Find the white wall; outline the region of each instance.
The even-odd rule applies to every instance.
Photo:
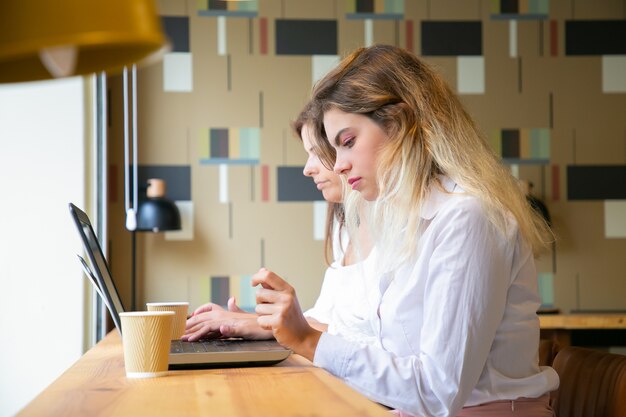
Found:
[[[68,201],[83,207],[85,202],[85,158],[84,87],[81,77],[44,82],[0,85],[0,339],[0,417],[14,415],[81,356],[83,343],[83,329],[84,279],[76,257],[82,248],[68,211]]]

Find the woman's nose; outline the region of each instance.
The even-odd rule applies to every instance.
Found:
[[[345,160],[338,157],[337,158],[334,165],[333,170],[336,174],[345,174],[349,169],[349,164]]]
[[[315,165],[312,163],[311,158],[309,158],[306,163],[303,170],[303,174],[308,177],[310,177],[314,175],[316,171]]]

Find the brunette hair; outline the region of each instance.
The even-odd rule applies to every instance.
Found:
[[[420,209],[431,186],[439,185],[438,176],[442,174],[452,179],[468,193],[478,198],[485,208],[488,218],[503,233],[512,214],[517,222],[520,232],[536,254],[546,249],[553,236],[543,220],[531,209],[513,176],[486,142],[456,95],[441,76],[419,58],[403,49],[386,45],[356,49],[314,86],[311,108],[317,113],[313,119],[321,157],[325,157],[331,148],[323,124],[323,113],[331,109],[337,109],[344,112],[364,115],[378,124],[388,136],[378,158],[378,180],[379,193],[371,214],[372,227],[382,250],[396,250],[394,257],[400,262],[415,253],[417,242],[413,235],[405,230],[417,230],[421,223]],[[348,223],[357,222],[357,208],[345,201]]]
[[[344,207],[343,203],[332,202],[328,201],[327,215],[326,216],[324,246],[324,260],[329,267],[335,259],[335,250],[342,251],[341,238],[345,220]],[[312,129],[310,131],[315,133],[314,124],[314,118],[317,113],[313,107],[312,102],[309,102],[291,125],[294,132],[301,141],[302,139],[302,130],[305,125],[309,125]],[[314,152],[320,157],[320,161],[330,161],[330,168],[327,162],[323,162],[327,169],[332,170],[336,154],[335,150],[331,147],[319,148],[319,146],[315,146]],[[335,222],[338,226],[339,248],[334,247]],[[320,143],[318,139],[313,143]]]

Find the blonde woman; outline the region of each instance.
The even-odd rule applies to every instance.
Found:
[[[336,150],[335,172],[345,176],[349,185],[373,206],[367,220],[374,238],[378,285],[368,291],[369,318],[379,343],[368,347],[310,328],[299,311],[294,289],[274,273],[264,268],[253,277],[253,283],[264,285],[256,295],[260,326],[272,330],[278,341],[336,375],[373,400],[395,409],[396,414],[422,416],[552,416],[548,393],[558,387],[558,377],[554,369],[538,366],[539,321],[535,313],[539,305],[534,259],[552,238],[544,222],[533,212],[515,181],[482,139],[478,129],[442,77],[415,56],[399,48],[381,45],[356,50],[316,85],[311,103],[318,109],[318,136],[326,139],[317,145]],[[363,222],[354,205],[346,204],[347,223]]]

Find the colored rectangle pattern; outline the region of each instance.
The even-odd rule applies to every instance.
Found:
[[[190,52],[189,45],[189,18],[186,16],[164,16],[162,19],[163,30],[170,41],[172,45],[172,52]]]
[[[147,184],[147,179],[156,178],[165,180],[167,186],[166,193],[166,197],[172,200],[179,201],[191,201],[191,166],[159,165],[140,165],[138,168],[138,180],[139,184]],[[145,191],[138,197],[145,197]]]
[[[471,56],[482,55],[482,21],[423,21],[421,27],[422,55],[427,56],[452,56],[467,55]]]
[[[413,38],[414,34],[413,27],[413,21],[408,19],[405,23],[406,27],[405,31],[406,33],[405,47],[408,51],[413,52],[414,52]]]
[[[346,0],[346,19],[375,19],[398,20],[402,20],[404,17],[404,0]]]
[[[197,2],[197,12],[198,16],[217,16],[234,17],[253,18],[258,16],[258,0],[236,1],[212,0],[201,0]]]
[[[228,129],[211,129],[210,138],[210,154],[212,158],[229,158],[229,150],[228,143],[229,133]]]
[[[323,195],[317,188],[314,182],[310,178],[303,176],[303,167],[297,166],[279,166],[277,171],[278,193],[278,201],[288,202],[319,201],[323,200]]]
[[[210,129],[201,129],[199,137],[200,159],[200,163],[205,164],[221,164],[240,165],[244,164],[255,165],[259,163],[260,153],[260,128],[212,128]]]
[[[574,165],[567,167],[567,184],[568,200],[626,200],[626,165]]]
[[[275,35],[276,55],[337,55],[338,46],[337,33],[337,20],[306,20],[284,19],[276,19],[275,24]]]
[[[492,0],[491,5],[491,19],[498,20],[534,20],[547,19],[549,15],[549,0]]]
[[[259,19],[259,28],[260,34],[259,38],[260,44],[260,54],[265,56],[268,52],[268,29],[267,31],[268,25],[266,16]]]
[[[491,142],[494,149],[508,164],[548,164],[550,159],[550,151],[551,145],[550,130],[546,128],[535,128],[531,129],[525,128],[520,129],[504,129],[493,134]]]
[[[565,47],[566,55],[626,55],[626,20],[569,20],[565,22]]]
[[[210,294],[211,298],[211,302],[222,306],[226,306],[228,299],[230,295],[230,278],[226,276],[215,276],[210,278],[210,286],[211,290]]]

